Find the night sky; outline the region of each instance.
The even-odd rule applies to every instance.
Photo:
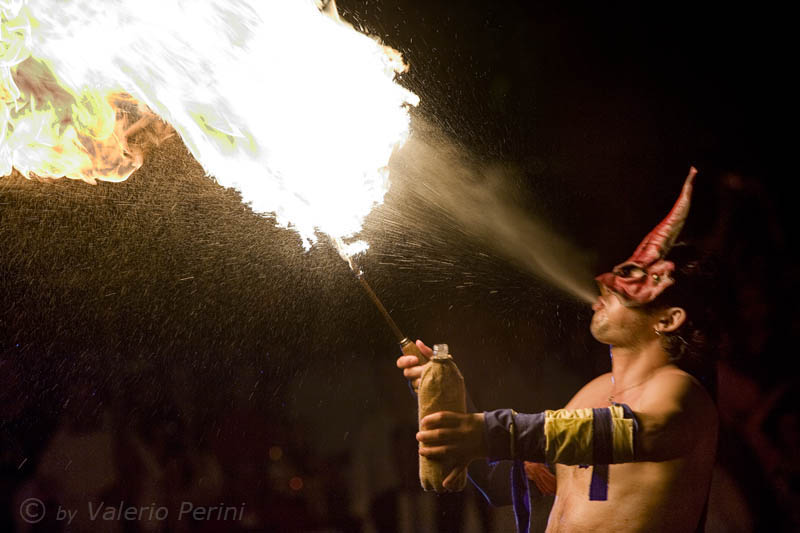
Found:
[[[13,176],[0,180],[0,394],[5,477],[18,483],[34,473],[37,457],[64,416],[91,419],[111,405],[122,428],[148,428],[162,420],[175,420],[188,443],[208,443],[218,437],[228,415],[243,406],[263,415],[264,425],[298,448],[298,463],[308,464],[349,450],[364,418],[384,402],[413,418],[414,404],[392,359],[399,353],[393,337],[340,258],[325,240],[306,253],[297,235],[250,211],[234,191],[224,190],[208,178],[175,137],[151,152],[143,167],[125,183],[92,186],[65,180],[44,183]],[[513,166],[507,184],[521,207],[584,253],[586,270],[599,273],[623,260],[670,207],[691,164],[699,168],[695,203],[683,237],[712,248],[728,263],[724,281],[744,284],[762,296],[743,308],[742,297],[731,296],[729,324],[744,325],[726,355],[731,365],[768,387],[781,379],[783,351],[798,336],[798,314],[782,301],[797,288],[797,267],[787,255],[796,242],[791,216],[794,200],[785,158],[790,105],[785,14],[752,9],[663,3],[645,8],[641,2],[592,3],[365,1],[339,1],[342,17],[402,52],[411,68],[401,82],[420,96],[422,104],[413,112],[412,133],[432,132],[482,162]],[[450,344],[478,406],[486,409],[513,406],[522,412],[559,407],[587,380],[609,368],[607,352],[588,335],[589,307],[508,261],[408,191],[407,177],[398,169],[395,187],[367,221],[364,234],[373,248],[362,261],[368,279],[407,335]],[[273,439],[240,427],[231,436],[264,450]],[[751,316],[767,340],[744,350]]]

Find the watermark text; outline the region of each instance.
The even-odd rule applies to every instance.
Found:
[[[93,522],[98,521],[167,521],[171,516],[178,521],[242,521],[246,504],[232,505],[221,502],[216,505],[197,505],[189,501],[182,501],[178,507],[153,504],[145,505],[132,505],[122,501],[117,504],[109,505],[102,501],[98,502],[87,502],[86,509],[76,508],[68,508],[57,504],[54,509],[48,509],[44,502],[37,498],[28,498],[21,503],[19,510],[21,519],[30,524],[41,522],[49,512],[55,520],[69,525],[80,515]]]

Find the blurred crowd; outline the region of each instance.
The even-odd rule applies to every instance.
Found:
[[[730,173],[721,176],[717,184],[717,196],[720,202],[714,229],[703,244],[727,265],[730,289],[722,313],[726,340],[720,350],[718,369],[718,405],[722,424],[709,525],[719,531],[797,531],[800,525],[800,431],[798,404],[798,376],[792,369],[791,356],[800,333],[800,314],[791,297],[800,287],[800,265],[791,259],[792,235],[785,233],[786,221],[780,220],[775,195],[771,195],[762,182],[739,174]]]
[[[240,368],[235,395],[221,415],[202,414],[202,405],[181,397],[188,389],[176,383],[157,408],[149,409],[136,397],[124,398],[111,391],[80,384],[71,386],[59,417],[49,420],[32,405],[25,405],[4,394],[0,493],[3,503],[0,525],[1,531],[92,531],[127,532],[192,531],[210,532],[261,531],[399,531],[463,531],[466,522],[470,531],[490,530],[490,509],[473,491],[443,496],[423,493],[417,484],[414,403],[404,384],[389,395],[380,395],[379,407],[366,418],[356,435],[346,435],[339,446],[311,442],[313,430],[290,417],[259,408],[252,398],[259,386],[258,369]],[[218,506],[233,509],[231,513],[197,517],[180,511],[189,503],[193,508]],[[26,515],[24,505],[33,498],[43,503],[45,516]],[[125,520],[126,509],[138,516]],[[367,372],[354,378],[368,382]],[[15,374],[6,366],[3,376]],[[7,383],[6,392],[19,388]],[[38,418],[38,425],[27,425]]]

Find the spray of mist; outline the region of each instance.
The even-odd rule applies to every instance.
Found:
[[[464,233],[513,263],[519,268],[558,287],[579,300],[590,303],[596,299],[586,254],[553,231],[520,205],[510,187],[514,171],[501,165],[492,165],[478,161],[465,150],[439,134],[431,133],[435,129],[415,119],[415,134],[392,160],[392,169],[396,184],[404,194],[412,195],[416,200],[450,218]]]

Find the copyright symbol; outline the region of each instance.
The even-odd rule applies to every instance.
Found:
[[[30,524],[34,524],[39,522],[45,518],[45,505],[43,501],[37,498],[29,498],[24,500],[20,506],[19,510],[21,518],[26,522]]]

